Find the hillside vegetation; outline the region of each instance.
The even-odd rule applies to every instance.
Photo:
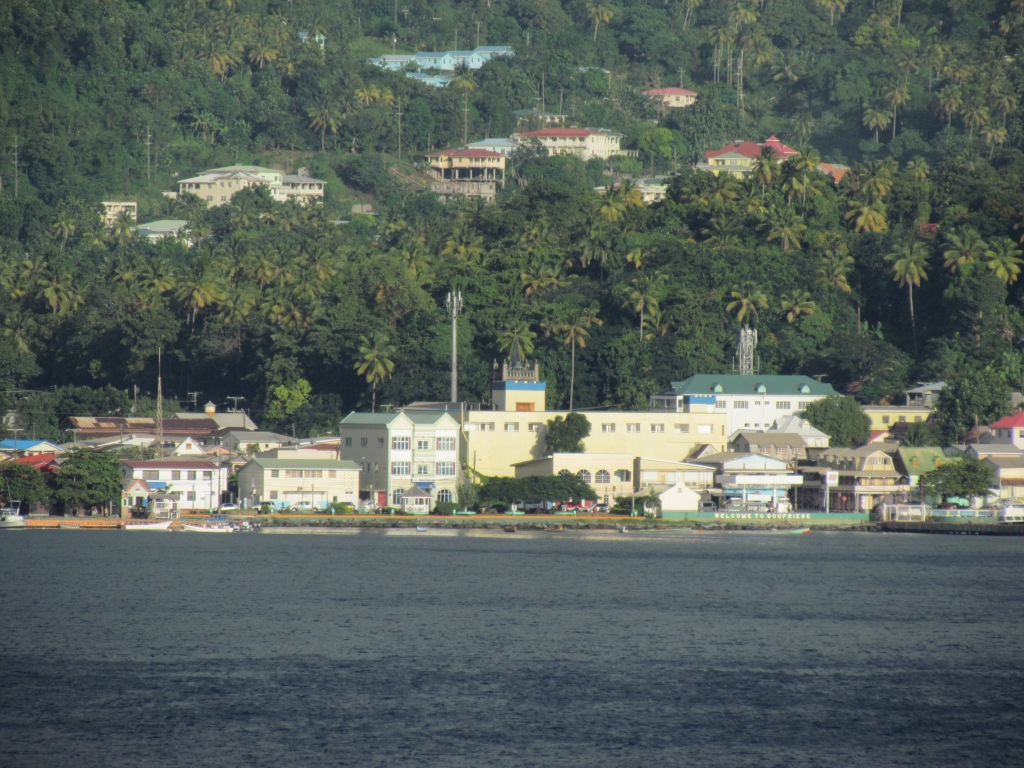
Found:
[[[551,406],[643,408],[653,390],[694,372],[728,372],[740,323],[758,326],[761,371],[821,375],[865,402],[893,398],[911,381],[970,374],[1017,389],[1024,374],[1019,274],[1024,218],[1020,50],[1024,32],[1024,0],[966,2],[617,0],[453,3],[76,0],[11,0],[0,11],[0,139],[5,149],[0,198],[0,282],[8,298],[0,308],[0,385],[26,414],[45,411],[11,390],[75,386],[154,394],[157,350],[163,348],[165,392],[219,400],[237,394],[268,425],[324,432],[349,409],[446,397],[450,335],[444,299],[455,288],[465,296],[460,339],[461,397],[487,399],[492,363],[514,347],[541,362]],[[639,156],[605,163],[521,151],[512,159],[509,186],[497,204],[440,203],[405,180],[426,151],[515,130],[514,109],[563,110],[574,124],[617,129]],[[307,169],[329,183],[324,207],[299,210],[248,192],[211,211],[196,199],[168,200],[159,193],[200,170],[237,162]],[[437,90],[371,67],[366,59],[384,52],[450,48],[510,44],[516,52]],[[691,165],[707,150],[734,139],[762,141],[772,133],[802,153],[781,165],[768,157],[742,182],[694,172]],[[141,219],[186,218],[199,245],[139,243],[125,226],[103,231],[98,203],[110,199],[139,200]],[[666,202],[644,206],[627,185],[605,196],[592,191],[618,174],[646,176],[675,174]],[[680,84],[701,94],[693,108],[662,113],[640,91]],[[838,187],[816,169],[819,160],[846,163],[853,169]],[[372,199],[380,217],[351,216],[350,205]],[[53,411],[26,422],[38,432],[64,414]],[[86,401],[129,408],[123,398],[82,398]],[[325,45],[301,42],[299,32],[324,36]]]

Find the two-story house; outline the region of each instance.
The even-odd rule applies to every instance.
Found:
[[[498,152],[477,148],[445,149],[431,153],[427,157],[430,174],[433,180],[430,186],[431,191],[439,194],[443,200],[458,195],[469,197],[479,197],[488,202],[493,202],[498,191],[504,188],[506,161],[505,155]]]
[[[360,465],[352,461],[331,458],[331,452],[301,448],[276,450],[253,458],[238,471],[239,496],[244,506],[257,506],[268,504],[276,508],[323,509],[334,503],[347,503],[357,508],[359,501],[359,485]]]
[[[732,436],[729,445],[729,450],[738,453],[751,453],[769,457],[783,461],[791,468],[796,466],[797,461],[807,459],[806,445],[803,440],[798,434],[775,431],[740,430]]]
[[[799,468],[805,479],[799,497],[801,506],[808,509],[825,509],[825,493],[829,496],[828,509],[833,512],[868,512],[878,504],[907,503],[911,489],[910,478],[897,469],[892,454],[872,445],[851,449],[829,448],[819,452],[816,466],[803,466]],[[837,482],[829,482],[830,477]]]
[[[538,142],[550,155],[569,154],[575,155],[586,161],[593,159],[606,159],[610,156],[636,154],[621,149],[622,135],[609,130],[571,127],[567,128],[553,127],[539,130],[513,134],[511,140],[528,144],[534,141]]]
[[[208,460],[173,459],[133,460],[122,461],[120,469],[123,491],[133,490],[129,497],[123,496],[121,505],[134,506],[144,505],[145,490],[174,498],[175,511],[184,512],[207,511],[217,509],[220,505],[222,496],[228,489],[228,468]],[[144,481],[143,486],[136,481]]]
[[[401,506],[404,493],[414,487],[422,491],[429,491],[435,503],[455,501],[460,472],[459,439],[459,422],[445,411],[405,412],[395,413],[351,413],[340,422],[341,458],[355,462],[361,466],[360,495],[374,507]]]
[[[674,109],[685,108],[693,105],[697,97],[697,93],[683,88],[671,87],[657,88],[643,91],[644,95],[656,101],[665,108],[670,108]]]

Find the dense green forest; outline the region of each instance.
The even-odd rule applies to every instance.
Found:
[[[910,382],[978,370],[1018,389],[1024,370],[1020,243],[1024,230],[1024,164],[1020,102],[1024,1],[763,0],[713,3],[702,0],[501,0],[409,3],[236,0],[11,0],[0,7],[0,286],[0,388],[42,437],[69,411],[126,412],[136,391],[155,394],[157,351],[162,348],[165,394],[183,399],[193,390],[218,401],[238,395],[264,424],[320,433],[351,409],[447,397],[450,334],[444,298],[454,288],[461,289],[460,396],[486,401],[492,364],[514,346],[540,361],[552,406],[596,407],[643,408],[651,392],[690,373],[729,371],[740,322],[758,326],[761,371],[819,375],[865,402],[892,399]],[[510,182],[497,204],[440,203],[408,179],[427,150],[514,131],[514,110],[534,107],[567,113],[574,124],[617,129],[639,156],[606,163],[520,151],[511,159]],[[160,192],[203,169],[236,162],[308,170],[328,182],[325,206],[303,209],[272,202],[264,193],[239,193],[231,205],[208,210],[197,199],[167,200]],[[516,56],[462,74],[447,88],[428,87],[366,63],[381,52],[455,48],[509,44]],[[734,139],[762,141],[771,133],[802,152],[784,164],[766,156],[743,183],[691,170],[703,151]],[[187,218],[195,245],[138,242],[127,227],[102,228],[99,201],[139,200],[140,220]],[[627,184],[606,196],[593,193],[617,174],[649,174],[673,175],[665,202],[644,206]],[[663,114],[639,93],[646,88],[682,84],[700,93],[696,106]],[[818,157],[853,167],[838,188],[816,169]],[[350,215],[352,203],[370,201],[380,216]],[[301,42],[299,32],[324,35],[325,45]],[[13,389],[59,390],[26,398]]]

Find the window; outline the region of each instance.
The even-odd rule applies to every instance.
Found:
[[[351,447],[353,443],[353,441],[352,437],[345,437],[345,441],[344,443],[346,447]]]
[[[304,470],[304,476],[308,478],[322,478],[323,474],[323,470]]]
[[[599,470],[596,474],[595,480],[596,484],[601,484],[599,485],[608,484],[611,482],[611,476],[609,472],[605,470]]]
[[[543,428],[543,423],[528,423],[528,430],[531,432],[540,432]]]
[[[703,434],[711,434],[713,430],[713,426],[710,424],[699,424],[698,427],[698,433]]]
[[[905,423],[907,419],[906,420],[906,416],[899,416],[899,422],[901,423]]]
[[[194,501],[196,500],[196,496],[195,492],[191,491],[189,491],[186,495],[186,500],[189,501]]]
[[[213,472],[211,471],[203,471],[203,479],[206,480],[212,480],[213,478]]]
[[[922,421],[922,417],[919,416],[915,416],[914,419],[915,422],[920,422]]]
[[[378,438],[377,439],[377,447],[381,448],[385,447],[385,439],[381,437],[380,437]]]
[[[653,433],[664,433],[664,424],[650,424],[650,431]]]
[[[785,409],[787,410],[791,408],[791,401],[785,401],[779,400],[781,401],[776,401],[776,409]]]
[[[187,479],[190,480],[196,480],[197,478],[197,471],[188,471],[187,474]]]
[[[436,462],[436,474],[440,477],[454,477],[456,473],[455,468],[455,462]]]
[[[801,410],[805,410],[810,406],[811,402],[812,401],[799,401],[798,404],[798,409]]]
[[[368,444],[368,438],[364,437],[360,438],[360,443],[361,447],[366,447]]]
[[[410,450],[410,437],[392,437],[392,450]]]
[[[331,479],[336,478],[337,474],[336,470],[329,470],[328,473],[328,478]]]
[[[373,464],[373,471],[377,473],[380,469],[380,467],[379,463],[375,462]]]
[[[179,471],[172,471],[171,474],[171,479],[174,480],[180,480],[181,478],[181,472]]]
[[[279,478],[280,474],[280,470],[271,470],[270,473],[271,478]]]
[[[416,446],[418,450],[429,451],[431,442],[429,439],[417,439]]]
[[[158,480],[160,476],[159,470],[144,470],[143,474],[143,478],[147,480]]]
[[[392,462],[391,467],[391,475],[396,476],[409,476],[410,472],[410,462]]]
[[[723,410],[727,408],[727,402],[723,399],[716,399],[716,406],[715,404],[716,409],[719,409]]]
[[[466,425],[467,431],[481,431],[479,432],[495,431],[495,423],[471,423]]]
[[[760,449],[760,454],[765,456],[769,456],[771,454],[771,450],[770,446],[761,446]]]
[[[270,491],[270,492],[269,496],[271,500],[277,500],[278,498],[278,491]]]
[[[584,469],[577,472],[577,477],[584,482],[589,484],[592,480],[592,474],[587,470]]]
[[[631,479],[631,474],[629,470],[616,470],[614,474],[616,482],[629,482]]]
[[[392,501],[393,505],[397,506],[401,504],[402,499],[402,495],[405,493],[404,489],[396,489],[392,494]]]
[[[888,416],[883,416],[882,419],[882,423],[885,424],[889,424],[890,422],[890,417]]]
[[[437,496],[437,502],[451,503],[453,500],[453,495],[451,491],[447,489],[443,489],[438,491]]]
[[[626,426],[626,431],[635,433],[640,431],[640,423],[628,423]]]
[[[738,400],[733,403],[734,408],[739,409],[747,409],[749,405],[748,401],[742,400]]]
[[[690,430],[690,424],[674,424],[674,432],[679,433],[688,433]]]
[[[519,432],[519,422],[510,423],[506,422],[504,425],[504,431],[509,432]]]
[[[431,465],[426,463],[416,464],[416,474],[421,476],[425,476],[430,474]]]
[[[285,472],[285,478],[302,478],[302,470],[298,470],[286,469]]]
[[[436,439],[436,451],[455,451],[455,437],[441,437]]]
[[[601,431],[605,433],[615,433],[616,424],[601,424]]]

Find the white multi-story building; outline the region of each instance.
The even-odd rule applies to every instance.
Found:
[[[547,150],[549,155],[570,154],[575,155],[586,161],[596,158],[603,159],[616,155],[636,155],[635,151],[627,151],[620,149],[622,135],[609,130],[571,127],[567,128],[553,127],[539,130],[513,134],[510,138],[515,142],[528,144],[533,141],[537,141]]]
[[[352,461],[342,461],[333,457],[333,452],[302,448],[278,450],[252,458],[238,473],[239,497],[245,505],[258,506],[265,503],[277,508],[322,509],[333,503],[347,503],[358,507],[360,466]]]
[[[122,488],[126,491],[132,488],[132,497],[124,499],[131,505],[142,506],[148,494],[174,497],[176,510],[185,512],[213,510],[219,508],[222,495],[228,488],[228,468],[210,461],[174,459],[155,459],[151,460],[125,460],[121,465]],[[135,481],[142,481],[144,485]]]
[[[651,397],[651,410],[657,412],[682,413],[705,409],[712,404],[716,412],[726,415],[726,433],[730,435],[742,429],[766,430],[785,417],[803,412],[813,402],[837,394],[831,385],[819,382],[807,376],[711,374],[698,374],[680,382],[673,382],[665,389]]]
[[[375,414],[351,413],[340,423],[341,457],[361,465],[360,486],[361,496],[375,507],[401,506],[403,494],[412,489],[429,492],[434,502],[455,502],[460,469],[459,448],[459,422],[446,412],[431,411]]]
[[[244,189],[266,185],[274,201],[283,202],[292,199],[303,205],[322,200],[325,182],[308,176],[305,168],[300,168],[298,175],[285,174],[281,171],[257,166],[235,165],[205,171],[199,176],[182,180],[178,183],[180,195],[192,194],[206,201],[209,208],[229,204],[234,194]]]

